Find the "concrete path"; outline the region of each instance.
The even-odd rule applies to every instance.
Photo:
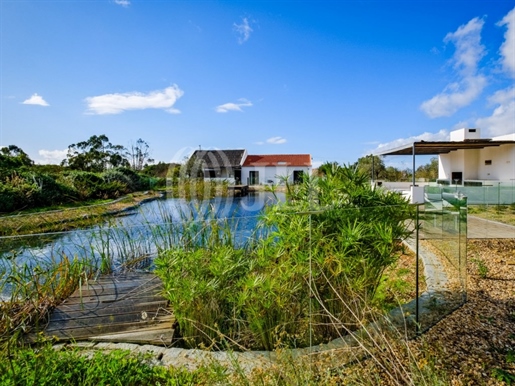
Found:
[[[467,238],[472,239],[497,238],[515,238],[515,226],[513,226],[493,221],[483,219],[475,216],[467,215]]]

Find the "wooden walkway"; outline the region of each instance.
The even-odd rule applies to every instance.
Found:
[[[228,186],[228,190],[233,193],[233,196],[240,196],[242,197],[247,195],[249,191],[249,186],[247,185],[231,185],[233,186]]]
[[[89,340],[94,341],[125,342],[164,345],[170,345],[173,338],[173,327],[174,319],[167,302],[162,295],[162,281],[156,276],[149,273],[129,273],[118,276],[102,276],[96,280],[91,280],[84,284],[52,312],[49,322],[45,330],[45,335],[67,341]]]

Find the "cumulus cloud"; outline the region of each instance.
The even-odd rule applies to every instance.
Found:
[[[458,81],[452,83],[445,87],[443,91],[432,98],[422,103],[420,107],[422,111],[432,118],[452,115],[461,108],[468,105],[479,96],[487,84],[486,77],[478,73],[478,64],[485,54],[485,49],[481,42],[481,32],[484,24],[484,20],[479,18],[474,18],[465,25],[460,26],[455,32],[448,33],[444,39],[444,43],[454,43],[456,50],[450,62],[456,72],[458,77]]]
[[[243,112],[242,107],[251,107],[253,104],[249,101],[243,98],[242,98],[238,100],[238,103],[227,103],[220,105],[215,108],[215,111],[219,113],[226,113],[230,111],[238,111]]]
[[[41,96],[36,93],[34,93],[31,97],[22,102],[22,104],[30,105],[49,106],[49,104],[44,100],[42,96]]]
[[[60,164],[62,160],[66,158],[67,153],[67,149],[63,150],[47,150],[43,149],[38,151],[39,156],[41,157],[37,162],[37,163],[44,164]]]
[[[114,0],[115,4],[120,5],[124,7],[128,7],[131,4],[129,0]]]
[[[491,116],[477,119],[476,124],[477,127],[481,127],[488,136],[497,136],[515,133],[515,86],[504,90],[498,91],[489,98],[488,100],[491,105],[496,106]]]
[[[475,121],[475,125],[482,128],[484,133],[488,136],[492,137],[515,133],[515,86],[512,86],[496,92],[488,98],[489,105],[494,107],[492,114],[488,117],[479,118]],[[500,48],[501,62],[504,70],[513,78],[515,77],[515,7],[496,25],[506,26],[505,40]]]
[[[243,18],[241,24],[234,23],[233,26],[234,30],[239,34],[239,36],[238,40],[239,44],[242,44],[248,40],[253,30],[250,26],[249,21],[247,18]]]
[[[288,141],[284,138],[280,136],[275,136],[277,137],[272,137],[266,140],[267,143],[272,144],[283,144],[287,142]]]
[[[500,26],[506,26],[505,39],[503,43],[500,48],[500,52],[502,57],[502,61],[503,67],[511,76],[515,78],[515,7],[497,24]]]
[[[150,92],[146,94],[138,92],[107,94],[91,97],[87,97],[85,100],[88,106],[87,113],[103,115],[106,114],[118,114],[128,110],[161,109],[174,114],[181,112],[173,107],[176,102],[184,93],[176,84],[163,90],[158,90]]]
[[[448,141],[450,136],[448,130],[441,130],[437,133],[432,133],[426,132],[420,135],[406,138],[402,138],[394,140],[390,142],[380,144],[372,151],[367,153],[378,154],[404,146],[413,144],[414,142],[425,141]]]

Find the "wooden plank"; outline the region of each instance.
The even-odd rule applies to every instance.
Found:
[[[174,338],[174,330],[171,324],[166,326],[160,325],[157,327],[151,327],[135,331],[104,335],[95,336],[90,338],[90,340],[98,342],[110,342],[117,343],[121,342],[128,343],[162,345],[170,345]]]
[[[150,315],[144,311],[137,311],[139,312],[126,313],[114,315],[108,315],[97,317],[93,315],[88,318],[76,319],[78,318],[57,321],[53,321],[51,327],[47,327],[47,331],[62,330],[82,329],[89,326],[105,326],[105,328],[110,328],[110,326],[121,325],[125,323],[154,324],[159,321],[159,317],[154,317],[154,315]]]
[[[144,320],[140,319],[132,320],[128,319],[124,320],[109,321],[109,323],[98,323],[95,321],[90,321],[87,323],[74,323],[69,325],[65,324],[60,325],[56,324],[51,327],[46,329],[45,333],[52,335],[63,335],[72,337],[76,339],[89,336],[108,333],[116,333],[131,330],[145,328],[159,325],[163,323],[172,323],[176,319],[171,315],[165,317],[157,318],[153,320]]]
[[[70,318],[79,319],[88,318],[94,316],[117,315],[118,313],[140,311],[146,311],[149,309],[167,309],[168,302],[164,300],[159,300],[157,301],[142,303],[136,303],[126,306],[124,310],[113,310],[109,307],[97,307],[88,309],[89,313],[84,311],[86,310],[70,309],[63,310],[62,308],[55,311],[52,320],[55,321],[70,319]]]
[[[160,330],[160,333],[155,333],[142,334],[140,340],[165,342],[172,333],[172,325],[174,318],[162,293],[162,283],[157,276],[147,273],[136,273],[117,277],[109,276],[90,281],[76,291],[51,314],[49,323],[45,330],[45,334],[63,339],[76,340],[90,339],[94,336],[110,335],[141,330],[146,331],[150,328]],[[131,339],[135,339],[137,334],[133,334]]]
[[[124,305],[121,303],[140,302],[149,302],[153,300],[163,299],[163,297],[156,294],[145,294],[141,295],[133,294],[129,297],[124,295],[119,296],[117,295],[101,295],[97,297],[91,297],[73,300],[72,301],[63,303],[59,308],[66,308],[75,309],[79,310],[84,308],[88,308],[105,305],[116,302],[119,303],[119,307]]]

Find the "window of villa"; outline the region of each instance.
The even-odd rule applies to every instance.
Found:
[[[485,165],[492,165],[492,160],[485,160]]]

